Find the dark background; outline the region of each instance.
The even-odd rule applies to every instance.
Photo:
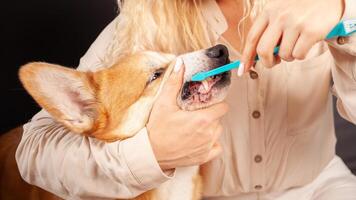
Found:
[[[70,67],[77,67],[80,57],[84,54],[96,37],[109,22],[114,19],[118,12],[116,0],[58,0],[54,1],[48,0],[12,0],[3,2],[1,6],[0,17],[1,58],[0,74],[1,108],[0,133],[10,129],[29,120],[39,109],[36,104],[24,90],[18,80],[17,76],[18,68],[25,63],[32,61],[44,61],[59,64]]]
[[[39,109],[33,100],[29,97],[21,86],[17,77],[17,73],[19,66],[31,61],[43,61],[55,63],[71,67],[77,67],[80,58],[86,51],[104,27],[117,15],[118,11],[116,0],[61,0],[57,1],[39,0],[12,0],[2,4],[0,13],[1,59],[0,74],[1,106],[0,133],[3,133],[10,129],[28,121]],[[338,140],[337,152],[356,173],[356,126],[350,124],[340,118],[338,114],[335,114],[336,118],[335,120]]]

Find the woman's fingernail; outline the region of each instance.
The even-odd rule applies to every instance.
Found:
[[[174,68],[174,72],[179,72],[180,69],[183,63],[182,59],[181,58],[177,58],[176,61]]]
[[[241,62],[239,68],[238,67],[238,71],[237,75],[240,77],[244,74],[244,70],[245,68],[244,63]]]

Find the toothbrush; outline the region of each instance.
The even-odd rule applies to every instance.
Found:
[[[356,32],[356,19],[351,19],[349,20],[345,20],[338,23],[333,29],[326,37],[326,39],[329,39],[340,36],[348,36]]]
[[[348,36],[356,32],[356,19],[351,19],[349,20],[345,20],[338,23],[326,37],[326,39],[331,39],[340,36]],[[226,72],[239,67],[242,61],[238,60],[222,66],[209,71],[201,72],[198,73],[194,75],[193,76],[191,80],[194,81],[202,81],[212,76]],[[274,55],[278,55],[279,50],[279,46],[278,46],[274,48],[274,52],[273,53]],[[259,60],[258,54],[255,59],[255,62]]]

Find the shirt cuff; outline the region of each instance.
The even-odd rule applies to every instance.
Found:
[[[151,189],[174,177],[175,171],[167,174],[163,172],[158,163],[156,159],[149,140],[148,134],[146,128],[144,128],[133,137],[122,141],[121,148],[121,152],[132,175],[135,179],[139,185],[139,187],[143,187],[146,189]]]

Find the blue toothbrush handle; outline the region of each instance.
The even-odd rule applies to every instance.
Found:
[[[241,62],[238,59],[237,61],[224,65],[224,68],[218,67],[220,68],[216,68],[212,70],[205,72],[205,76],[207,76],[207,77],[222,73],[228,71],[232,70],[233,69],[238,68]],[[274,48],[274,55],[277,55],[279,51],[279,46],[278,46]],[[259,59],[258,54],[255,59],[255,61],[258,61]]]
[[[221,67],[216,68],[212,70],[204,72],[201,72],[196,74],[192,77],[192,81],[201,81],[211,76],[212,76],[226,72],[239,67],[239,66],[241,62],[238,60],[233,62],[232,62]],[[274,48],[274,55],[277,55],[279,51],[279,46],[278,46]],[[258,61],[259,59],[258,54],[255,58],[255,61]]]
[[[348,20],[339,22],[331,31],[326,37],[325,39],[330,39],[341,36],[348,36],[355,32],[356,32],[356,21],[355,19],[353,20]],[[281,46],[278,46],[274,48],[274,52],[273,53],[275,56],[278,55],[280,47]],[[259,59],[258,54],[255,59],[255,61],[258,61]],[[347,27],[349,28],[346,28]]]
[[[354,33],[356,33],[356,19],[350,19],[352,20],[347,20],[339,22],[326,37],[326,39],[331,39],[335,37],[344,36],[348,36]],[[231,63],[212,70],[205,72],[201,72],[196,74],[192,77],[192,81],[201,81],[211,76],[219,74],[239,67],[241,62],[238,60]],[[280,47],[278,46],[274,48],[274,52],[273,53],[275,56],[279,54]],[[255,62],[259,60],[259,57],[258,54],[255,58]]]
[[[347,20],[339,22],[331,31],[326,37],[326,39],[330,39],[341,36],[348,36],[356,32],[356,19],[349,19],[351,20]]]
[[[209,77],[214,75],[223,73],[227,71],[229,71],[235,68],[238,68],[239,64],[240,66],[240,62],[239,60],[234,62],[233,62],[223,66],[225,67],[223,68],[216,68],[205,73],[205,76]]]

